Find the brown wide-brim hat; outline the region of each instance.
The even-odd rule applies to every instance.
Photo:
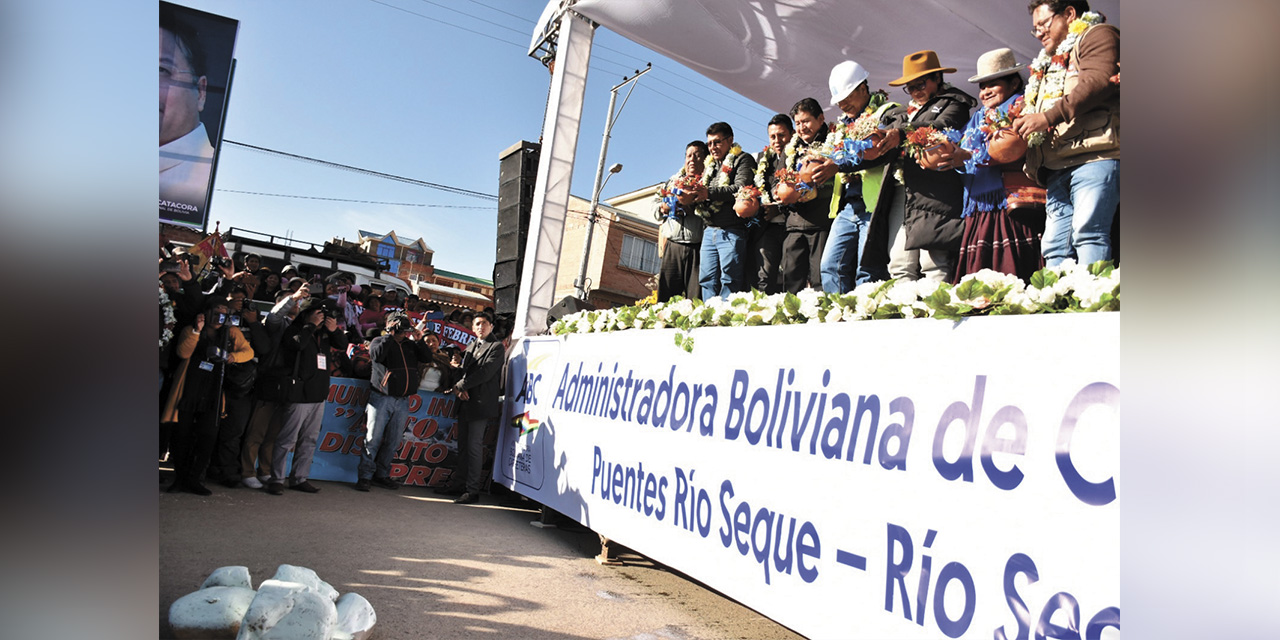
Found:
[[[935,72],[950,73],[956,72],[956,68],[945,68],[941,66],[936,52],[931,50],[923,50],[905,56],[903,60],[903,76],[887,83],[892,86],[899,86],[907,84],[918,78]]]

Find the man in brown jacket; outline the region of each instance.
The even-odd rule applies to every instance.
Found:
[[[1054,266],[1071,257],[1083,265],[1112,258],[1110,230],[1119,204],[1119,85],[1110,79],[1119,73],[1119,29],[1105,23],[1105,17],[1090,11],[1086,0],[1033,0],[1029,6],[1034,34],[1045,49],[1032,63],[1024,113],[1014,124],[1015,130],[1030,142],[1025,173],[1047,189],[1047,220],[1042,242],[1042,252],[1047,266]]]

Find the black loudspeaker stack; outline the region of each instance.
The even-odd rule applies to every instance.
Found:
[[[500,167],[496,248],[493,278],[494,286],[495,312],[499,315],[513,315],[516,310],[538,164],[541,146],[537,143],[522,141],[505,150],[500,157]]]

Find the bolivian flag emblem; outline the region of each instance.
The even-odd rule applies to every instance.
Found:
[[[512,426],[520,429],[520,436],[522,437],[528,433],[536,431],[541,424],[539,420],[530,416],[529,411],[515,416],[512,421]]]

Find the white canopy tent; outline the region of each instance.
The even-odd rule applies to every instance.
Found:
[[[593,22],[675,60],[747,98],[783,113],[802,97],[813,97],[826,107],[831,102],[826,80],[833,65],[847,59],[855,60],[869,71],[871,88],[888,88],[887,83],[901,75],[903,57],[918,50],[935,49],[944,65],[959,70],[947,79],[973,94],[974,88],[965,81],[975,74],[976,60],[983,52],[1002,47],[1011,47],[1020,62],[1030,63],[1041,47],[1031,33],[1031,20],[1023,0],[655,0],[550,0],[533,37],[531,52],[549,44],[548,34],[558,35],[558,55],[544,132],[544,146],[535,201],[521,290],[521,310],[516,320],[517,335],[542,331],[555,279],[555,255],[537,255],[537,249],[558,251],[564,212],[540,208],[549,202],[566,201],[582,98],[564,90],[566,85],[584,88]],[[1104,14],[1112,25],[1120,26],[1119,0],[1094,0],[1090,8]],[[554,130],[558,125],[573,125],[573,131]],[[545,219],[547,229],[536,226]]]
[[[1020,62],[1029,63],[1041,48],[1031,33],[1031,22],[1024,0],[789,0],[783,3],[758,0],[580,0],[571,8],[605,27],[677,61],[749,99],[784,113],[799,99],[810,95],[827,107],[830,96],[826,81],[831,67],[846,59],[856,60],[870,72],[870,87],[890,89],[887,82],[901,76],[902,57],[921,49],[937,50],[942,64],[959,70],[947,79],[966,91],[972,86],[964,81],[975,74],[975,62],[982,53],[1001,47],[1011,47]],[[1094,0],[1089,5],[1119,27],[1119,0]]]

